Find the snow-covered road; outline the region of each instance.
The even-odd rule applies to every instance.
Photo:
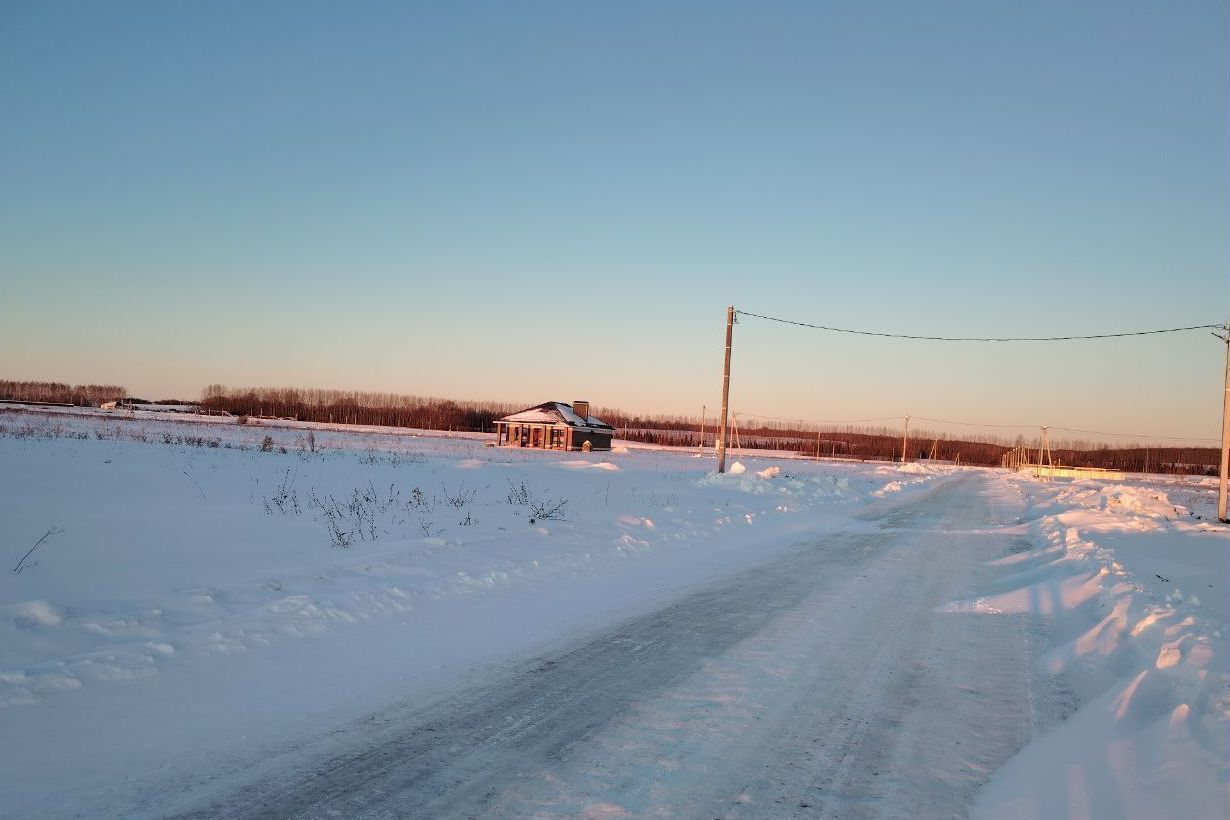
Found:
[[[232,816],[747,817],[966,817],[986,819],[1223,817],[1230,784],[1230,559],[1224,526],[1210,522],[1216,491],[1210,480],[1183,476],[1048,482],[996,470],[775,459],[745,454],[722,476],[702,453],[663,450],[561,455],[484,448],[481,441],[318,428],[314,441],[299,429],[20,413],[0,415],[0,508],[13,569],[0,575],[0,739],[0,818]],[[29,567],[18,563],[45,536]]]
[[[995,529],[1017,519],[983,473],[943,479],[903,504],[873,512],[873,530],[826,535],[563,649],[501,670],[430,705],[406,703],[367,720],[363,745],[296,771],[265,778],[197,811],[196,816],[415,817],[471,816],[882,817],[965,815],[975,790],[1031,737],[1033,721],[1026,621],[1016,617],[986,618],[945,607],[988,579],[987,561],[1010,553],[1018,542]]]

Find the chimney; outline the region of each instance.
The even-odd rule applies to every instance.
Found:
[[[574,400],[572,406],[574,414],[580,417],[583,421],[588,419],[590,411],[589,401]]]

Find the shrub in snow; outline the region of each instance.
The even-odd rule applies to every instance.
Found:
[[[471,488],[467,489],[465,483],[462,482],[456,492],[450,492],[445,485],[442,484],[444,498],[448,504],[456,509],[461,510],[472,502],[480,491],[476,488]]]
[[[530,501],[531,516],[529,523],[534,524],[542,520],[564,520],[565,516],[564,509],[568,503],[568,499],[562,498],[557,501],[549,499],[541,501]]]
[[[508,480],[509,490],[507,497],[508,503],[514,505],[528,505],[533,497],[523,480],[519,485],[514,485],[511,479]]]
[[[520,506],[528,506],[530,510],[530,516],[529,523],[532,525],[542,520],[565,520],[565,507],[569,499],[563,498],[556,500],[548,498],[542,500],[536,499],[524,481],[515,484],[508,479],[509,491],[506,497],[509,504]]]
[[[47,530],[19,560],[13,570],[14,573],[21,574],[24,570],[36,565],[38,562],[29,562],[28,560],[35,550],[49,538],[64,532],[63,529],[57,526],[53,526]]]

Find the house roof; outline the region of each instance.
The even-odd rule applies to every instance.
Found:
[[[593,416],[589,416],[583,419],[574,412],[571,405],[563,402],[545,402],[545,403],[511,414],[499,420],[503,422],[520,422],[553,424],[562,423],[572,427],[605,430],[614,430],[611,426]]]

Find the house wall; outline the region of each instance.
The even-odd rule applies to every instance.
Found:
[[[576,451],[582,450],[584,444],[587,440],[593,450],[610,450],[612,446],[613,433],[593,430],[573,429],[570,449]]]
[[[496,427],[497,431],[496,446],[524,447],[539,449],[552,449],[561,450],[569,448],[569,430],[553,424],[519,423],[497,422]],[[557,431],[554,445],[552,441],[552,431]]]
[[[593,450],[610,450],[612,446],[613,432],[589,430],[546,424],[496,422],[496,446],[535,447],[539,449],[548,449],[580,451],[587,440]],[[539,442],[535,445],[532,431],[539,430]],[[559,431],[555,445],[552,445],[552,430]]]

